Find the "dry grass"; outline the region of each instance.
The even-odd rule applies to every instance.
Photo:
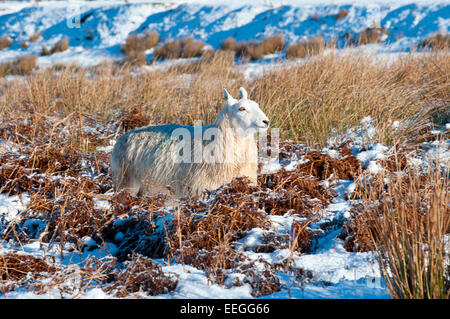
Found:
[[[369,27],[365,29],[356,36],[354,33],[346,33],[341,36],[347,39],[347,45],[351,46],[360,45],[364,45],[372,43],[378,43],[383,41],[383,37],[389,33],[385,28],[378,26],[372,26],[374,27]]]
[[[1,63],[0,66],[0,78],[8,75],[26,75],[30,73],[36,66],[37,56],[33,55],[28,55],[30,56],[25,56],[21,57],[9,62]]]
[[[43,38],[41,32],[37,32],[33,34],[29,37],[29,41],[31,42],[35,42]]]
[[[357,191],[356,197],[362,198],[364,205],[355,207],[355,218],[351,226],[352,236],[348,238],[347,247],[352,250],[375,250],[379,253],[382,275],[386,282],[389,293],[394,298],[450,298],[450,276],[445,264],[446,257],[444,235],[450,233],[449,188],[449,170],[442,170],[437,166],[430,166],[427,173],[422,173],[410,168],[402,172],[383,174],[371,179],[361,178],[364,183]],[[386,183],[386,177],[391,181]]]
[[[348,14],[348,11],[345,9],[341,9],[343,10],[339,10],[341,11],[337,14],[335,19],[338,20],[345,18]]]
[[[167,275],[161,270],[161,266],[154,261],[136,254],[133,254],[131,260],[125,262],[123,266],[127,267],[119,273],[115,275],[114,283],[108,287],[107,291],[113,291],[118,298],[126,297],[131,294],[140,293],[146,293],[153,296],[160,294],[166,294],[174,290],[177,284],[177,279]]]
[[[247,58],[251,61],[257,60],[261,59],[264,55],[271,54],[283,50],[284,46],[284,40],[282,35],[276,35],[267,38],[259,42],[254,41],[246,42],[241,42],[237,43],[233,37],[229,37],[222,42],[221,47],[222,50],[234,51],[237,57],[242,58]]]
[[[121,47],[121,51],[128,56],[127,61],[135,65],[142,65],[146,64],[145,51],[150,49],[156,46],[159,42],[159,33],[152,31],[147,31],[146,33],[141,35],[139,34],[133,35],[129,35],[126,40],[126,43]]]
[[[40,71],[27,77],[26,81],[13,81],[5,85],[0,97],[2,112],[6,114],[19,114],[30,109],[42,115],[58,115],[61,119],[75,111],[86,112],[107,119],[115,118],[131,107],[138,107],[151,124],[174,122],[192,124],[194,120],[201,119],[211,124],[223,105],[221,90],[225,86],[232,92],[243,86],[247,88],[251,98],[257,101],[271,120],[272,126],[281,128],[282,139],[289,138],[312,145],[316,143],[324,145],[328,137],[358,123],[365,116],[372,116],[378,129],[377,140],[390,143],[395,139],[405,138],[421,127],[427,118],[431,119],[444,110],[448,100],[448,76],[450,68],[449,54],[431,54],[424,56],[408,55],[390,63],[380,62],[373,56],[364,54],[336,56],[332,52],[326,56],[320,55],[304,64],[287,68],[274,65],[272,69],[264,72],[262,77],[246,81],[241,73],[232,68],[232,52],[220,51],[215,54],[209,53],[201,58],[199,63],[181,66],[175,66],[167,71],[151,71],[134,75],[130,67],[107,64],[86,70],[78,68],[75,73],[73,67],[62,68],[56,72],[49,69]],[[388,120],[403,120],[408,124],[394,135]],[[178,77],[180,73],[193,73],[188,82]]]
[[[12,45],[12,41],[10,37],[6,35],[3,35],[0,39],[0,50],[10,47]]]
[[[299,58],[303,58],[320,54],[327,48],[327,46],[323,37],[319,36],[320,37],[314,37],[310,39],[301,41],[297,43],[293,44],[289,46],[286,52],[286,59]]]
[[[196,40],[192,37],[187,37],[180,39],[169,41],[158,47],[154,50],[153,54],[153,58],[156,60],[186,58],[198,57],[202,55],[202,51],[205,44],[203,41]]]
[[[239,77],[238,73],[233,71],[235,53],[232,51],[219,50],[215,51],[209,50],[205,50],[199,60],[190,62],[184,62],[169,66],[168,71],[169,73],[182,74],[186,74],[207,73],[215,71],[218,77],[223,76],[230,77],[234,76]]]
[[[432,35],[426,39],[421,42],[418,46],[419,49],[432,48],[430,49],[437,50],[447,50],[447,52],[450,48],[450,35],[448,34],[437,33],[437,34]]]
[[[20,45],[20,48],[23,49],[29,46],[29,43],[26,41],[22,41]]]
[[[59,41],[52,47],[49,50],[44,44],[43,48],[42,46],[41,55],[46,56],[51,55],[55,53],[66,51],[69,47],[69,39],[67,36]]]
[[[30,274],[37,275],[43,273],[55,272],[56,269],[43,260],[30,255],[24,255],[12,253],[8,253],[0,256],[0,281],[15,280],[19,280]]]
[[[433,55],[418,57],[412,55],[402,58],[389,65],[363,55],[337,57],[330,53],[326,56],[321,56],[300,66],[274,72],[267,72],[260,78],[250,84],[250,96],[259,102],[272,122],[273,127],[280,127],[284,133],[291,133],[283,136],[303,141],[310,145],[318,142],[324,145],[327,137],[335,133],[344,131],[346,127],[357,124],[363,114],[370,115],[375,121],[378,131],[376,139],[389,144],[395,139],[401,139],[421,127],[426,119],[436,112],[443,114],[448,98],[448,71],[450,67],[449,55]],[[395,137],[388,121],[402,118],[409,124],[401,131],[397,131]],[[272,89],[272,95],[267,94]]]

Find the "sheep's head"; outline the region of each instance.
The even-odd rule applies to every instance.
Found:
[[[269,120],[256,102],[248,99],[247,93],[245,89],[241,87],[239,90],[240,95],[238,100],[234,99],[227,91],[226,89],[223,89],[224,98],[227,98],[226,110],[229,116],[232,128],[241,136],[247,136],[259,132],[263,132],[267,130],[269,126]]]

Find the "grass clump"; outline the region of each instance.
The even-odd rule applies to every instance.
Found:
[[[3,35],[0,39],[0,50],[10,47],[12,45],[12,41],[10,37],[6,35]]]
[[[347,45],[353,46],[360,45],[364,45],[372,43],[379,43],[384,41],[384,36],[388,34],[388,30],[382,27],[378,26],[374,26],[372,27],[368,27],[361,32],[356,36],[353,32],[343,34],[341,37],[347,39]]]
[[[448,258],[445,248],[445,236],[450,233],[449,191],[450,187],[448,169],[442,171],[439,165],[428,167],[428,172],[422,173],[410,167],[406,170],[392,174],[385,173],[371,179],[361,178],[362,185],[358,189],[356,195],[362,199],[364,204],[357,209],[358,213],[355,235],[355,242],[364,243],[364,248],[377,251],[379,255],[380,267],[390,295],[394,298],[411,299],[421,299],[450,298],[450,274],[446,262]]]
[[[52,55],[52,54],[65,51],[69,48],[69,40],[67,36],[59,41],[52,47],[49,50],[44,44],[43,48],[42,46],[41,55],[46,56]]]
[[[159,42],[159,33],[152,31],[148,31],[144,34],[140,35],[141,34],[129,35],[127,38],[125,44],[121,47],[121,51],[128,56],[128,61],[134,64],[141,65],[146,63],[145,51],[150,49],[156,46]]]
[[[215,51],[211,50],[205,50],[202,55],[200,59],[196,61],[179,63],[169,66],[168,70],[170,73],[187,74],[193,74],[198,73],[211,72],[215,69],[217,76],[219,76],[224,73],[233,73],[232,68],[234,65],[234,59],[235,55],[233,51],[229,51],[219,50]]]
[[[338,20],[344,19],[348,14],[348,11],[346,9],[342,9],[342,11],[341,9],[337,15],[336,15],[335,19]]]
[[[29,41],[31,42],[35,42],[43,38],[42,33],[40,32],[36,32],[34,33],[29,37]]]
[[[192,37],[187,37],[178,39],[166,42],[161,46],[155,49],[153,53],[153,58],[156,60],[186,58],[198,57],[202,55],[204,45],[206,44],[202,41],[197,40]]]
[[[36,67],[37,59],[37,55],[31,55],[27,56],[21,57],[11,61],[0,64],[0,78],[8,75],[26,75],[30,73]]]
[[[242,58],[247,58],[252,61],[261,59],[265,55],[274,53],[280,51],[284,48],[284,41],[283,36],[279,34],[267,38],[259,42],[254,41],[246,42],[238,42],[232,37],[227,38],[222,42],[221,47],[222,50],[227,50],[234,51],[237,57]]]
[[[324,38],[320,36],[305,40],[303,40],[297,43],[293,44],[289,46],[286,52],[286,59],[299,58],[303,58],[311,56],[320,54],[325,50],[326,46]]]
[[[427,38],[424,40],[418,45],[419,49],[423,49],[430,48],[434,50],[449,50],[450,46],[450,35],[448,34],[437,33],[437,34],[432,35]]]
[[[152,296],[169,293],[175,289],[177,284],[177,280],[175,276],[168,276],[161,270],[161,266],[157,263],[150,259],[137,254],[133,254],[131,260],[124,262],[125,269],[114,275],[116,280],[112,285],[108,287],[107,291],[113,291],[117,297],[122,298],[137,293],[142,293],[144,292]]]

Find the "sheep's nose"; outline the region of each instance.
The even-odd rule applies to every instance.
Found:
[[[269,120],[263,120],[262,122],[267,126],[269,126]]]

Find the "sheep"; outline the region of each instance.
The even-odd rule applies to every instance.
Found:
[[[129,131],[124,134],[117,140],[110,158],[111,174],[116,190],[125,189],[135,196],[139,196],[161,192],[178,197],[185,196],[201,195],[204,190],[214,190],[235,178],[245,176],[249,178],[251,184],[257,184],[257,170],[258,154],[256,140],[256,132],[266,132],[269,126],[269,120],[256,102],[249,99],[246,91],[242,86],[239,90],[239,100],[234,99],[224,87],[223,92],[226,103],[213,124],[206,126],[191,126],[176,124],[170,124],[154,126],[148,126]]]

